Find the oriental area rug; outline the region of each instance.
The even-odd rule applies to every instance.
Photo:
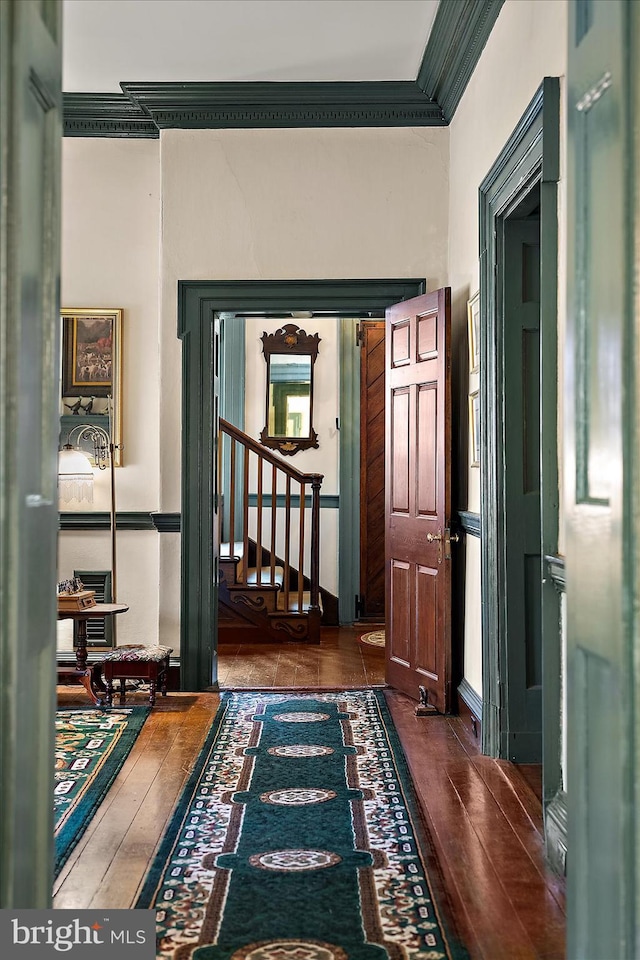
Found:
[[[385,635],[385,629],[380,629],[363,634],[360,638],[360,642],[369,645],[377,647],[384,648],[386,640]]]
[[[89,709],[57,709],[56,716],[54,808],[55,850],[54,872],[57,876],[109,789],[131,749],[149,712],[149,707],[138,706],[111,710]]]
[[[468,956],[449,934],[434,895],[435,859],[422,824],[407,766],[383,693],[371,690],[306,693],[226,692],[135,906],[156,909],[158,935],[157,957],[175,960],[275,960],[449,960]]]

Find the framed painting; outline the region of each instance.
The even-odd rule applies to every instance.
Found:
[[[479,369],[480,358],[479,355],[480,333],[479,327],[480,321],[480,296],[478,291],[467,303],[468,325],[469,361],[469,373],[476,373]]]
[[[480,467],[480,404],[479,391],[477,390],[469,394],[469,426],[470,448],[470,466],[475,467]]]
[[[104,426],[105,430],[110,431],[116,450],[115,465],[121,465],[122,419],[122,310],[118,308],[111,309],[93,308],[61,309],[62,334],[61,409],[62,443],[74,425],[90,421]]]

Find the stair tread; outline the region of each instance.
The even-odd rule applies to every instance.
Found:
[[[242,558],[244,551],[244,543],[242,541],[232,543],[228,542],[223,542],[219,544],[219,556],[222,560],[227,559]]]
[[[289,607],[287,611],[285,608],[285,596],[282,590],[278,596],[277,605],[278,609],[276,615],[287,612],[292,613],[299,613],[299,603],[298,592],[290,591],[289,596]],[[309,591],[304,591],[302,599],[302,613],[308,612],[311,600]],[[321,611],[322,609],[322,601],[319,597],[319,605]]]
[[[262,566],[260,577],[260,584],[265,584],[275,583],[281,586],[284,578],[284,568],[276,566],[274,569],[274,580],[271,579],[271,568]],[[256,585],[258,583],[257,568],[248,568],[244,583]]]

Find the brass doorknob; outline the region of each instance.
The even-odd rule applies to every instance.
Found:
[[[457,533],[453,533],[449,535],[449,538],[450,542],[458,543],[460,540],[460,535]]]
[[[442,536],[440,532],[439,533],[435,535],[431,533],[428,533],[426,537],[427,541],[432,542],[436,541],[440,541],[442,540]]]

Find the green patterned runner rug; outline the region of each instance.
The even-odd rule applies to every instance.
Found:
[[[158,925],[158,957],[179,960],[395,960],[461,958],[467,955],[449,936],[436,903],[427,869],[435,869],[431,848],[423,830],[407,766],[384,696],[379,690],[306,693],[226,693],[135,906],[156,908]]]
[[[125,760],[149,712],[149,707],[138,706],[111,710],[89,709],[57,709],[56,717],[54,812],[55,836],[55,854],[54,871],[57,876],[102,801]]]

